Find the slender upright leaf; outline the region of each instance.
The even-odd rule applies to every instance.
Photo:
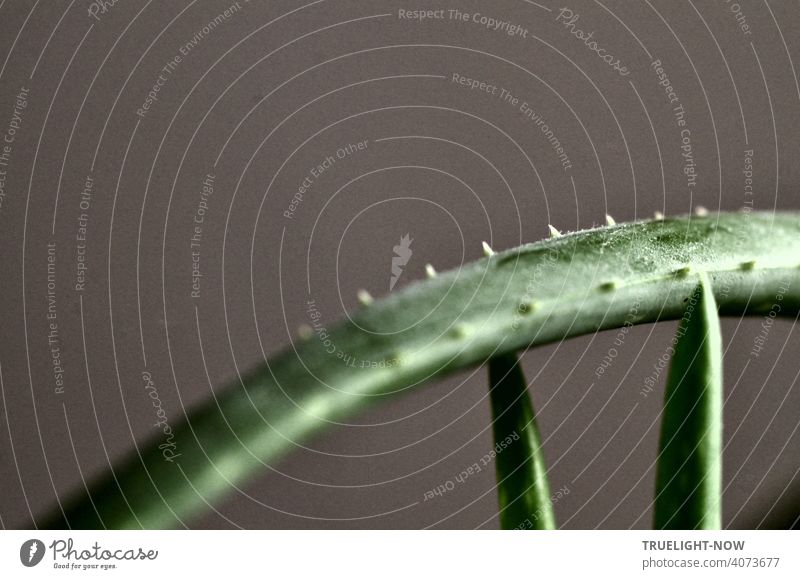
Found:
[[[492,411],[500,510],[500,522],[503,529],[527,528],[538,529],[555,529],[556,524],[551,501],[544,457],[541,448],[541,442],[532,405],[527,392],[527,384],[516,355],[512,353],[493,357],[489,363],[490,394]]]
[[[660,529],[719,529],[721,525],[722,413],[723,392],[722,383],[722,348],[717,306],[707,277],[703,274],[699,283],[686,304],[674,342],[674,349],[666,387],[657,476],[655,508],[655,528]]]

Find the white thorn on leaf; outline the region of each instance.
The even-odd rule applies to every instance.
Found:
[[[556,238],[561,236],[562,235],[560,231],[550,224],[548,224],[549,233],[549,237],[552,238]]]
[[[357,293],[357,298],[359,302],[362,306],[366,306],[370,305],[373,301],[373,297],[371,295],[368,291],[364,289],[360,289]]]
[[[437,273],[434,267],[430,264],[426,264],[425,267],[425,271],[427,278],[433,278],[437,276]]]
[[[486,257],[490,257],[496,253],[492,249],[487,242],[483,241],[482,246],[483,252]]]
[[[616,225],[616,222],[613,217],[606,213],[605,217],[607,226],[612,226]]]

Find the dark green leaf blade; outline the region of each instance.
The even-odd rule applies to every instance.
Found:
[[[722,413],[723,396],[722,375],[722,344],[717,307],[707,276],[703,274],[698,285],[687,303],[674,341],[674,350],[666,386],[657,475],[654,522],[657,529],[721,529]]]
[[[544,530],[557,528],[550,496],[546,465],[541,448],[541,441],[525,378],[516,355],[512,353],[490,358],[489,365],[490,395],[493,419],[501,529],[529,528]]]

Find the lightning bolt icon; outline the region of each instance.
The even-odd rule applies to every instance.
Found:
[[[408,263],[413,253],[410,246],[413,241],[410,237],[408,233],[401,238],[399,244],[394,246],[393,250],[395,254],[392,258],[392,263],[391,270],[392,274],[390,280],[390,291],[392,291],[399,278],[403,271],[403,267]]]

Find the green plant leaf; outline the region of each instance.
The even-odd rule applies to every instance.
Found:
[[[657,474],[654,521],[656,529],[720,529],[722,502],[722,429],[723,425],[722,342],[717,308],[709,279],[702,273],[700,282],[687,302],[676,336],[666,385]]]
[[[492,357],[489,362],[489,375],[497,478],[501,529],[531,528],[539,530],[556,528],[556,522],[551,501],[546,466],[532,404],[527,391],[527,384],[521,367],[515,353]]]
[[[157,436],[114,470],[89,485],[94,504],[83,492],[72,498],[57,515],[40,521],[46,526],[130,528],[180,527],[202,513],[251,475],[262,473],[299,443],[304,443],[334,422],[346,420],[357,411],[397,393],[449,373],[486,362],[490,357],[634,322],[641,323],[680,318],[685,300],[697,286],[686,270],[709,273],[722,315],[767,314],[780,284],[791,284],[782,304],[781,315],[794,316],[800,309],[800,214],[752,212],[649,220],[571,233],[501,252],[408,286],[351,313],[351,318],[327,329],[326,342],[313,334],[279,353],[226,388],[218,390],[212,400],[188,411],[186,419],[173,424],[176,459],[164,460]],[[631,303],[638,303],[635,319],[630,318]]]

